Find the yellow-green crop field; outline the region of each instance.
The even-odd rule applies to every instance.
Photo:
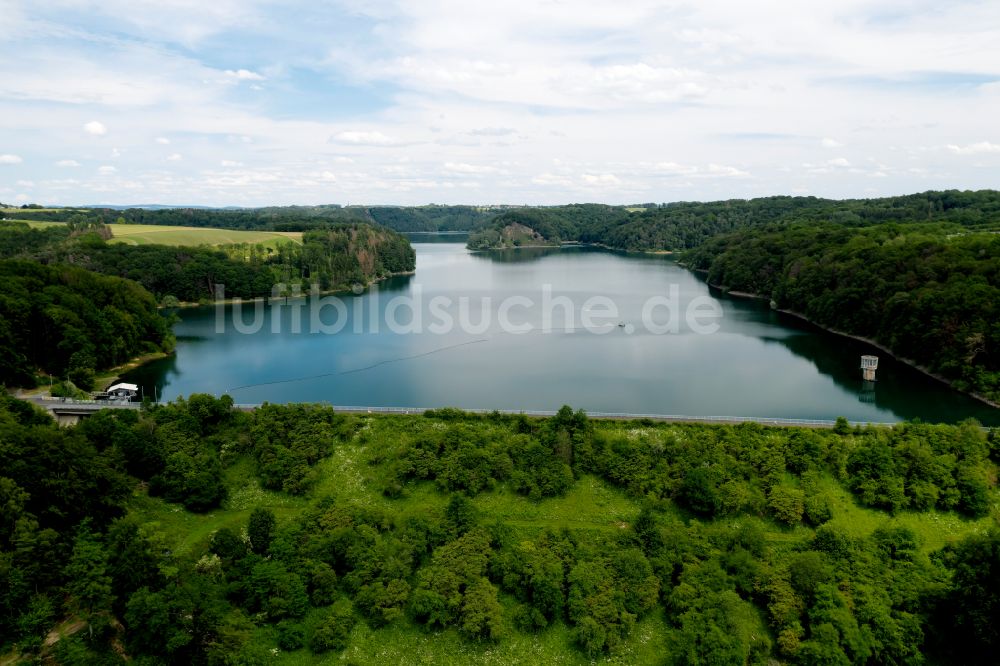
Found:
[[[112,242],[134,245],[147,244],[157,244],[177,246],[216,245],[243,243],[272,245],[284,241],[302,243],[302,232],[288,232],[254,231],[176,226],[146,225],[110,225],[113,235]]]

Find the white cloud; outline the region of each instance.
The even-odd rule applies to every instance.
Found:
[[[334,136],[333,140],[344,143],[357,145],[380,146],[388,146],[396,144],[396,140],[378,131],[342,131]]]
[[[543,186],[556,186],[568,188],[574,187],[575,183],[570,178],[552,173],[542,173],[532,178],[532,183]]]
[[[883,9],[867,0],[821,5],[784,4],[779,12],[729,0],[668,5],[659,0],[507,1],[499,5],[441,0],[319,3],[306,14],[286,11],[264,0],[172,0],[156,3],[121,0],[52,0],[3,11],[7,36],[0,48],[0,141],[35,165],[86,164],[78,181],[31,172],[33,196],[43,202],[92,203],[193,202],[212,204],[493,202],[561,203],[589,198],[615,203],[747,197],[807,189],[816,196],[860,196],[884,172],[887,195],[936,187],[995,188],[995,171],[982,166],[997,151],[995,118],[1000,83],[974,84],[992,72],[984,63],[1000,62],[1000,3],[910,4],[886,22]],[[218,64],[238,55],[229,46],[253,38],[254,58],[229,69]],[[112,161],[93,138],[112,135],[123,157]],[[186,160],[167,164],[159,146],[185,151]],[[117,165],[116,177],[99,178],[93,170],[103,162]],[[844,145],[866,147],[848,162]],[[92,117],[99,128],[95,134],[79,130]],[[954,89],[941,96],[941,83]]]
[[[716,164],[708,164],[707,173],[709,176],[724,177],[745,177],[750,175],[749,172],[742,170],[732,166]]]
[[[581,175],[582,180],[589,185],[604,186],[616,186],[621,184],[621,180],[615,175],[610,173],[600,174],[592,174],[586,173]]]
[[[651,166],[655,171],[669,175],[690,175],[696,173],[699,169],[695,166],[688,166],[679,164],[675,162],[659,162]]]
[[[168,161],[181,161],[183,158],[181,154],[177,153],[172,153],[166,157],[167,162]]]
[[[55,163],[57,167],[79,167],[80,163],[75,160],[69,159],[63,159],[65,160],[60,160]]]
[[[34,181],[26,180],[19,180],[15,183],[20,187],[33,188],[35,185]]]
[[[107,134],[107,128],[103,123],[96,121],[90,121],[84,124],[83,128],[86,133],[96,136],[102,136]]]
[[[224,70],[226,75],[231,78],[240,81],[260,81],[265,80],[265,77],[255,72],[245,69],[240,69],[236,70]]]
[[[495,167],[465,163],[445,162],[444,169],[450,172],[464,174],[486,174],[497,173],[498,169]]]
[[[473,129],[468,131],[468,134],[475,136],[492,137],[499,137],[508,136],[516,133],[515,129],[504,127],[485,127]]]
[[[956,154],[965,155],[992,153],[1000,153],[1000,144],[996,144],[986,141],[961,146],[952,144],[947,145],[948,150]]]
[[[116,167],[108,165],[98,167],[98,173],[101,175],[114,175],[117,171]]]
[[[708,88],[702,82],[705,77],[701,72],[695,70],[652,66],[645,62],[637,62],[626,65],[616,65],[597,68],[586,74],[589,80],[583,82],[587,88],[600,94],[607,94],[623,102],[669,102],[682,99],[704,97],[708,92]]]
[[[22,163],[23,159],[19,156],[14,154],[0,154],[0,164],[17,164]]]

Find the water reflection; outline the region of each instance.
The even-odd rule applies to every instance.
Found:
[[[957,413],[991,423],[997,422],[997,410],[957,391],[947,390],[943,383],[888,355],[883,351],[859,341],[819,330],[794,318],[780,315],[783,319],[794,319],[786,325],[797,325],[810,332],[777,340],[794,353],[813,362],[819,372],[830,377],[846,391],[856,394],[860,402],[874,405],[892,412],[928,421],[948,420]],[[879,356],[880,364],[877,382],[867,382],[861,378],[860,357],[865,353]]]
[[[467,242],[469,234],[468,232],[404,232],[403,235],[407,237],[413,244],[454,244]]]
[[[483,260],[498,263],[512,264],[533,262],[545,257],[562,254],[565,249],[554,246],[552,247],[530,247],[511,249],[478,251],[470,255],[479,260]],[[579,247],[566,247],[565,251],[578,251],[588,249]]]
[[[168,399],[195,392],[230,393],[237,402],[327,401],[344,405],[554,409],[565,403],[593,411],[804,418],[834,418],[841,415],[857,421],[887,421],[916,418],[956,421],[973,415],[990,424],[1000,422],[999,413],[883,356],[874,393],[861,386],[859,357],[868,347],[815,329],[755,302],[715,296],[725,312],[716,335],[633,333],[614,324],[603,335],[559,330],[522,335],[506,333],[493,323],[477,334],[457,329],[442,333],[397,334],[367,325],[356,329],[354,316],[384,320],[387,305],[396,296],[424,297],[471,298],[471,319],[478,322],[488,297],[495,311],[502,299],[514,296],[538,299],[542,285],[551,285],[553,294],[566,295],[577,307],[594,294],[609,297],[619,308],[622,322],[637,322],[646,300],[679,288],[681,306],[710,293],[703,280],[663,256],[620,254],[593,248],[530,248],[508,252],[469,253],[461,243],[417,243],[417,275],[394,277],[361,294],[340,294],[347,307],[347,325],[335,334],[293,332],[290,307],[263,306],[263,327],[252,334],[216,333],[216,310],[212,306],[179,311],[177,355],[130,372],[127,378]],[[535,324],[533,311],[520,307],[514,317]],[[254,316],[244,309],[244,321]]]

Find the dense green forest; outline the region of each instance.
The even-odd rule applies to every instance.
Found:
[[[634,214],[621,207],[593,204],[574,204],[565,206],[526,208],[509,211],[497,216],[490,227],[469,236],[468,247],[475,250],[512,248],[524,245],[556,244],[567,241],[588,242],[600,242],[596,237],[596,230],[604,230],[625,224]],[[524,233],[523,228],[535,232],[534,236]],[[511,234],[511,230],[520,232]]]
[[[776,307],[793,311],[821,325],[875,340],[900,355],[952,380],[957,388],[979,393],[997,402],[1000,396],[1000,234],[957,231],[950,226],[884,224],[862,228],[846,228],[833,223],[802,223],[786,227],[775,226],[739,232],[713,240],[685,256],[691,267],[708,271],[709,282],[733,290],[758,294],[773,300]]]
[[[467,231],[482,228],[490,222],[500,209],[465,206],[436,206],[402,207],[379,206],[367,208],[368,214],[374,222],[391,229],[402,232]]]
[[[829,222],[848,227],[860,227],[892,222],[903,223],[928,222],[953,224],[967,230],[1000,230],[1000,191],[958,191],[950,190],[876,199],[837,200],[784,196],[712,202],[685,202],[629,208],[590,204],[521,209],[499,215],[489,228],[470,237],[469,248],[476,249],[511,246],[498,242],[498,232],[507,225],[515,222],[538,231],[544,239],[556,242],[570,241],[599,244],[622,250],[682,250],[696,247],[717,235],[770,224],[787,224],[795,222]]]
[[[96,274],[77,267],[65,265],[44,265],[30,261],[0,260],[0,384],[10,386],[35,386],[35,372],[39,369],[51,375],[70,378],[79,388],[89,389],[96,371],[119,365],[140,354],[171,349],[174,341],[168,323],[157,311],[157,303],[151,294],[134,282]]]
[[[319,206],[294,206],[239,209],[185,208],[130,208],[122,209],[100,208],[36,208],[26,207],[5,210],[4,217],[11,219],[63,222],[80,215],[95,219],[104,224],[120,223],[209,227],[232,229],[267,229],[279,231],[299,231],[341,223],[372,223],[400,232],[467,231],[485,226],[497,214],[495,209],[471,206],[450,206],[436,205],[405,207],[387,206],[355,206],[323,205]]]
[[[0,396],[0,654],[37,655],[56,663],[308,664],[331,656],[346,663],[546,663],[767,664],[850,664],[993,663],[1000,632],[994,620],[1000,599],[1000,532],[997,528],[997,437],[974,426],[902,425],[892,429],[838,427],[826,430],[594,421],[566,407],[549,420],[440,410],[420,416],[343,415],[318,405],[266,405],[251,413],[235,411],[228,397],[198,396],[142,411],[108,410],[64,430],[23,402]]]
[[[214,248],[149,245],[133,246],[106,242],[107,230],[96,218],[71,219],[70,228],[52,227],[42,230],[31,229],[21,222],[0,222],[0,258],[19,257],[46,263],[73,264],[99,273],[131,279],[141,284],[159,299],[195,302],[214,299],[216,285],[224,285],[227,297],[251,298],[270,295],[275,283],[304,284],[304,293],[315,282],[323,290],[343,288],[356,284],[365,285],[393,274],[409,272],[414,269],[415,255],[407,239],[393,232],[362,223],[330,225],[304,232],[301,244],[289,242],[273,247],[244,244]]]

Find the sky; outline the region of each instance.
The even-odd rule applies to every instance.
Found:
[[[864,0],[813,1],[479,0],[353,0],[296,2],[256,0],[0,0],[0,203],[57,205],[136,204],[239,206],[302,204],[556,204],[574,202],[634,203],[743,198],[780,194],[834,197],[870,197],[942,189],[1000,189],[1000,2]]]

